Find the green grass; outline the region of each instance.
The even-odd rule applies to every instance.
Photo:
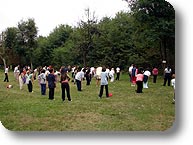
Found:
[[[98,99],[99,87],[96,86],[95,79],[93,79],[91,85],[87,87],[85,80],[83,83],[83,92],[78,92],[74,84],[70,83],[72,102],[67,101],[63,104],[61,97],[61,90],[60,85],[58,82],[55,92],[55,100],[53,101],[48,100],[48,88],[47,91],[47,96],[40,96],[40,88],[36,80],[33,85],[33,93],[29,93],[25,84],[22,91],[19,88],[19,84],[14,80],[12,72],[10,70],[9,76],[10,82],[7,84],[12,84],[14,88],[8,89],[6,87],[7,83],[3,82],[4,76],[3,71],[0,71],[0,119],[3,125],[8,129],[14,131],[163,131],[168,129],[172,126],[175,119],[175,106],[172,102],[173,96],[173,87],[163,86],[162,87],[163,81],[162,77],[158,77],[158,82],[155,84],[152,83],[152,78],[149,79],[148,89],[144,89],[142,94],[135,93],[136,87],[132,87],[129,82],[127,74],[122,74],[120,81],[116,81],[113,83],[109,83],[109,92],[113,94],[112,98],[106,99],[104,93],[102,99]]]

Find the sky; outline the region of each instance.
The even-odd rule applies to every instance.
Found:
[[[4,31],[9,27],[17,27],[18,23],[22,20],[26,21],[29,18],[33,18],[35,21],[36,25],[38,28],[38,35],[46,36],[57,26],[61,24],[67,24],[71,26],[76,26],[78,22],[79,22],[85,18],[85,9],[89,8],[92,14],[94,12],[98,20],[106,16],[110,17],[114,17],[116,13],[123,10],[123,11],[127,11],[129,9],[127,4],[125,1],[121,0],[0,0],[0,6],[1,4],[0,13],[0,32]]]

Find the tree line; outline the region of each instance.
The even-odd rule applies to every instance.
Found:
[[[162,67],[162,61],[164,60],[172,66],[175,66],[175,11],[171,4],[163,0],[125,0],[128,4],[128,12],[118,12],[115,17],[104,17],[98,21],[93,12],[92,14],[89,9],[85,9],[86,15],[86,20],[82,20],[74,27],[64,24],[59,25],[47,36],[38,36],[38,29],[34,19],[30,17],[27,21],[21,20],[16,27],[8,27],[4,33],[2,31],[0,47],[0,57],[7,65],[15,63],[10,61],[10,58],[17,57],[20,64],[30,65],[34,67],[48,65],[52,65],[57,68],[63,65],[75,65],[92,66],[105,65],[111,67],[119,66],[123,69],[127,69],[130,64],[134,63],[140,66],[146,66],[151,67],[153,66]]]

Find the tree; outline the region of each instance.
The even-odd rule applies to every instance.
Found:
[[[0,36],[1,37],[0,40],[0,57],[4,64],[4,66],[5,68],[8,63],[8,66],[10,62],[14,61],[14,58],[16,57],[13,56],[14,52],[14,48],[16,45],[17,41],[16,37],[18,32],[18,29],[14,27],[9,27],[11,28],[7,28],[6,31],[2,32]]]
[[[97,21],[94,15],[94,12],[93,15],[92,19],[91,16],[90,10],[89,8],[85,10],[87,19],[85,23],[85,21],[81,21],[79,24],[79,28],[80,32],[79,30],[81,36],[79,41],[79,45],[80,53],[82,54],[83,62],[83,63],[86,68],[87,64],[87,60],[88,54],[91,50],[92,52],[93,46],[93,37],[96,33],[97,34],[96,28],[95,24],[96,26]]]
[[[6,56],[7,52],[6,54],[5,40],[5,34],[3,31],[2,34],[0,36],[0,57],[3,62],[4,66],[5,69],[6,65],[6,60],[7,54]]]
[[[37,45],[37,31],[38,33],[37,29],[34,19],[30,19],[30,18],[26,21],[21,20],[18,24],[19,33],[17,37],[19,43],[18,44],[18,49],[20,52],[20,56],[21,54],[25,55],[26,61],[26,62],[29,61],[31,65],[32,70],[33,68],[33,63],[32,65],[33,58],[32,60],[33,56],[33,52],[35,48]],[[21,53],[22,52],[23,50],[23,53]]]
[[[167,2],[164,0],[125,0],[127,1],[130,8],[132,14],[135,19],[136,26],[136,32],[137,36],[134,38],[139,41],[139,40],[143,40],[140,45],[143,47],[146,47],[146,49],[150,48],[150,49],[154,48],[155,49],[159,48],[159,53],[161,60],[167,60],[170,64],[174,64],[175,62],[175,11],[172,5]]]
[[[51,61],[53,49],[50,46],[50,44],[47,37],[45,37],[39,36],[37,40],[37,47],[34,51],[34,65],[37,66],[45,66],[52,63],[51,62]]]
[[[52,31],[48,37],[48,40],[49,44],[52,49],[57,48],[63,46],[70,36],[70,35],[73,31],[72,27],[68,25],[60,25],[54,29],[53,32]]]

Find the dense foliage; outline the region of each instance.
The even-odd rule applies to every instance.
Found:
[[[81,21],[78,26],[73,27],[63,24],[58,26],[46,37],[36,35],[38,31],[34,20],[30,19],[27,21],[22,21],[19,23],[17,28],[8,28],[6,32],[5,47],[10,48],[18,55],[20,56],[20,63],[29,65],[29,61],[36,66],[49,65],[53,65],[58,68],[62,65],[80,65],[89,66],[106,65],[115,67],[119,66],[123,69],[127,69],[132,62],[140,66],[146,66],[151,67],[155,65],[161,68],[162,60],[166,60],[168,64],[175,66],[175,10],[169,3],[163,0],[127,0],[130,10],[127,12],[118,12],[114,18],[105,17],[98,21],[95,17],[91,18],[89,10],[87,10],[87,21]]]

